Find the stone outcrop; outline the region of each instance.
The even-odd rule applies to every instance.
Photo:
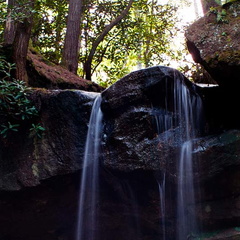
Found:
[[[22,126],[19,133],[11,135],[7,140],[2,139],[3,141],[0,148],[0,190],[17,190],[23,187],[29,187],[39,185],[41,180],[54,176],[73,173],[80,169],[83,156],[85,141],[90,113],[93,100],[98,93],[90,93],[82,91],[70,91],[58,90],[54,91],[42,90],[36,90],[32,97],[39,111],[40,115],[36,122],[40,122],[46,130],[41,138],[35,136],[31,136],[27,130],[27,126]]]
[[[240,66],[240,47],[239,40],[240,18],[240,1],[233,1],[220,7],[211,8],[210,12],[191,25],[187,30],[185,34],[187,41],[187,45],[189,50],[192,55],[195,62],[199,63],[209,72],[212,77],[220,86],[234,90],[235,86],[239,86]]]
[[[105,136],[104,164],[110,168],[116,168],[124,171],[140,169],[149,170],[158,170],[162,168],[166,165],[165,159],[175,159],[175,155],[179,153],[180,142],[173,140],[181,138],[178,126],[172,129],[168,129],[169,141],[159,139],[156,123],[156,112],[160,111],[164,109],[170,112],[174,112],[175,104],[174,96],[175,84],[179,82],[189,89],[189,97],[192,98],[197,94],[193,91],[195,86],[178,71],[167,67],[160,66],[134,72],[126,76],[102,93],[103,100],[102,107],[104,114],[106,123]],[[174,137],[179,134],[178,138]]]
[[[217,233],[222,229],[220,228],[226,229],[232,227],[238,227],[240,220],[240,200],[239,196],[240,190],[240,184],[237,180],[240,175],[240,154],[239,150],[240,138],[240,130],[230,130],[221,134],[214,135],[198,139],[194,153],[199,162],[199,171],[198,178],[201,189],[201,196],[199,196],[200,201],[197,207],[199,214],[198,216],[202,225],[203,229]],[[209,238],[212,239],[223,239],[220,233],[219,238]],[[235,236],[239,236],[239,232],[235,231]],[[230,239],[236,239],[234,238],[229,238]]]
[[[215,110],[220,94],[217,89],[202,89],[195,86],[177,71],[164,67],[156,67],[134,72],[120,80],[102,93],[103,100],[102,107],[104,114],[104,126],[102,162],[100,172],[101,181],[99,191],[101,197],[98,203],[101,219],[102,232],[98,235],[106,240],[125,240],[134,239],[145,240],[158,238],[162,235],[161,220],[161,211],[159,199],[159,184],[164,179],[162,169],[166,169],[166,232],[169,240],[175,240],[176,212],[175,200],[176,196],[176,169],[175,155],[179,153],[180,142],[163,142],[157,134],[155,118],[153,109],[167,109],[171,112],[174,108],[174,102],[171,96],[173,83],[180,80],[189,89],[190,97],[195,97],[195,89],[203,97],[208,114],[207,121],[212,121],[210,135],[202,135],[194,141],[194,165],[201,168],[195,171],[196,184],[200,184],[200,190],[197,194],[197,206],[198,218],[202,223],[202,229],[211,240],[224,239],[223,236],[230,236],[229,239],[235,239],[239,236],[240,208],[239,200],[240,192],[239,178],[240,174],[240,130],[224,130],[226,123],[217,117],[225,114],[222,109]],[[34,120],[40,121],[46,130],[41,139],[26,132],[27,126],[22,126],[18,134],[14,135],[9,139],[3,141],[0,147],[0,224],[2,228],[0,232],[0,239],[7,240],[74,240],[76,225],[81,171],[84,148],[91,108],[97,93],[89,93],[82,91],[56,90],[58,91],[36,90],[32,98],[40,112],[40,117]],[[168,133],[175,135],[183,133],[173,128]],[[166,98],[170,104],[166,107]],[[174,80],[177,75],[179,80]],[[214,91],[214,97],[210,96]]]
[[[29,78],[29,83],[28,81],[29,86],[37,88],[58,89],[75,89],[88,91],[95,92],[101,92],[104,88],[93,82],[82,78],[64,68],[63,66],[55,64],[51,62],[46,59],[41,55],[35,51],[30,49],[27,56],[27,71]]]

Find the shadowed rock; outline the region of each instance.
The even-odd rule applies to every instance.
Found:
[[[74,172],[80,169],[84,152],[85,140],[87,132],[90,113],[93,100],[98,93],[89,93],[81,91],[53,91],[39,90],[34,92],[32,97],[40,113],[38,120],[46,130],[41,138],[32,135],[26,130],[30,126],[23,126],[17,134],[14,134],[5,140],[0,147],[0,189],[5,190],[16,190],[25,187],[35,186],[39,184],[41,180],[55,176]],[[26,123],[26,125],[31,125],[31,123]]]

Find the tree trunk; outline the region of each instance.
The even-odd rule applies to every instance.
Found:
[[[65,39],[63,52],[62,63],[68,70],[76,74],[77,74],[78,64],[79,43],[80,30],[80,26],[82,13],[82,0],[70,0],[69,5],[69,9],[67,23],[67,29]]]
[[[209,11],[211,7],[216,7],[221,5],[216,1],[218,0],[201,0],[203,11],[204,15],[205,14]]]
[[[130,0],[127,6],[116,19],[113,20],[110,24],[105,27],[103,31],[95,41],[93,44],[87,59],[84,65],[85,78],[89,80],[91,80],[92,74],[92,61],[95,53],[98,46],[103,40],[104,38],[112,28],[118,24],[128,13],[134,1],[135,0]]]
[[[14,0],[8,0],[8,13],[5,25],[4,34],[4,45],[9,45],[13,44],[14,39],[16,30],[14,19],[12,19],[12,14],[13,8],[15,5],[16,1]]]
[[[31,9],[33,9],[34,5],[34,0],[30,0],[32,1],[27,1],[26,4],[21,5],[20,10],[25,16],[25,17],[22,21],[18,21],[17,25],[16,32],[13,44],[13,60],[16,65],[16,74],[15,78],[19,80],[26,81],[24,82],[28,83],[28,78],[26,68],[26,63],[28,47],[31,33],[32,23],[33,18],[32,17]]]

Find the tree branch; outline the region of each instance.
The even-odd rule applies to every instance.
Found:
[[[130,0],[127,6],[121,13],[118,17],[113,20],[110,24],[106,26],[102,32],[97,38],[93,44],[84,67],[84,68],[86,75],[86,79],[91,80],[91,66],[93,58],[94,55],[98,46],[113,27],[117,25],[128,13],[134,1],[135,0]]]

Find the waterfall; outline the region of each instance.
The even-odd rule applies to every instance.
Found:
[[[103,115],[100,107],[101,103],[101,98],[100,96],[95,99],[92,109],[87,136],[85,147],[85,151],[84,155],[82,177],[81,181],[80,196],[79,204],[78,221],[76,237],[76,240],[97,240],[97,232],[98,228],[97,217],[98,191],[99,175],[98,171],[99,167],[99,152],[101,139],[102,127],[102,119]]]
[[[199,123],[202,119],[202,105],[201,98],[194,91],[194,85],[192,89],[187,87],[183,76],[176,71],[173,77],[173,81],[166,81],[166,89],[172,89],[166,91],[165,102],[165,109],[154,110],[154,113],[159,141],[160,145],[162,142],[166,145],[171,142],[180,145],[179,153],[176,158],[178,180],[176,206],[177,208],[176,218],[177,222],[176,231],[176,239],[181,240],[185,240],[192,234],[197,231],[197,227],[195,209],[195,195],[193,170],[193,161],[192,157],[193,147],[192,141],[196,136],[196,129],[201,127]],[[166,169],[161,169],[162,180],[157,179],[160,195],[160,200],[162,232],[163,239],[168,239],[166,231],[166,217],[167,213],[165,207],[165,177]],[[166,160],[165,168],[167,164],[167,160]],[[168,95],[174,95],[171,97]]]
[[[180,128],[185,132],[182,139],[182,144],[178,161],[178,183],[177,206],[177,240],[185,240],[197,231],[196,215],[195,206],[195,192],[193,170],[193,160],[192,156],[193,148],[192,140],[196,137],[196,130],[200,125],[202,108],[201,99],[198,95],[194,95],[190,98],[190,93],[188,88],[177,80],[177,84],[175,88],[175,112],[179,114],[178,119]]]
[[[158,137],[161,133],[163,136],[164,141],[167,141],[169,136],[168,135],[168,129],[170,129],[173,125],[173,114],[165,110],[161,110],[159,111],[153,110],[153,115],[154,113],[156,124]],[[165,194],[165,181],[166,183],[165,176],[166,175],[165,170],[161,173],[157,173],[156,179],[158,184],[159,193],[161,217],[162,238],[162,240],[166,240],[166,218],[165,213],[166,215],[165,202],[166,197]],[[167,105],[167,100],[166,102],[166,107]]]
[[[165,213],[166,215],[165,202],[165,197],[166,199],[165,194],[165,173],[164,171],[163,176],[162,182],[160,182],[158,181],[159,192],[160,202],[161,215],[162,221],[161,220],[162,230],[162,240],[166,240],[166,218]]]

